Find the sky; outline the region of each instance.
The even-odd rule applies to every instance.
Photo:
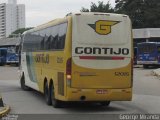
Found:
[[[98,3],[98,1],[104,1],[105,5],[108,1],[110,1],[112,7],[113,6],[114,8],[115,4],[115,0],[21,0],[17,0],[17,3],[20,4],[25,4],[26,10],[26,27],[34,27],[52,20],[57,18],[61,18],[66,16],[65,15],[71,12],[75,13],[76,12],[80,12],[81,8],[84,7],[89,9],[91,4],[91,2],[96,3]],[[7,0],[0,0],[0,3],[7,2]]]

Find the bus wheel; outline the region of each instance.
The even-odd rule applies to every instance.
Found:
[[[110,105],[110,101],[103,101],[105,102],[101,102],[99,103],[103,106],[109,106]]]
[[[47,105],[51,105],[52,103],[51,98],[51,94],[49,90],[47,82],[45,82],[44,94]]]
[[[30,88],[25,85],[25,79],[24,74],[23,74],[20,80],[21,89],[25,90],[26,91],[30,90]]]
[[[150,66],[148,65],[143,65],[143,68],[148,68]]]
[[[52,83],[51,88],[51,92],[52,106],[55,108],[60,108],[62,104],[61,101],[57,100],[55,97],[54,85]]]
[[[19,65],[19,63],[16,63],[17,68]]]

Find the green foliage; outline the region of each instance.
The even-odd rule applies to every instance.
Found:
[[[30,27],[28,28],[21,28],[15,31],[10,35],[9,34],[9,38],[10,38],[21,35],[22,33],[33,28],[34,27]]]
[[[105,3],[102,1],[98,1],[98,5],[92,2],[91,1],[90,10],[86,8],[82,7],[83,8],[79,11],[84,12],[106,12],[104,13],[111,12],[109,13],[114,12],[114,9],[112,8],[110,3],[108,1],[107,4],[103,4]]]
[[[160,27],[160,21],[159,23],[160,15],[160,0],[116,0],[116,4],[115,9],[116,13],[120,13],[129,15],[132,21],[132,24],[133,28],[156,28]]]
[[[89,9],[82,7],[80,11],[83,12],[89,12]]]
[[[98,1],[98,4],[96,4],[92,2],[89,9],[82,7],[81,12],[105,12],[114,13],[112,12],[123,14],[128,14],[131,19],[133,28],[160,28],[160,0],[115,0],[116,4],[115,8],[112,8],[110,3],[104,4],[104,2],[102,1]]]

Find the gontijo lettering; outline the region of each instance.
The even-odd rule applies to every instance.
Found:
[[[49,54],[44,55],[46,54],[36,54],[35,58],[35,62],[40,63],[44,63],[48,64],[49,62]]]
[[[128,55],[129,53],[129,49],[127,48],[117,48],[119,49],[111,48],[107,48],[93,47],[76,47],[75,49],[75,53],[78,54],[102,54],[117,55]]]

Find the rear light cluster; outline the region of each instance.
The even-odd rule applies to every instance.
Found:
[[[66,63],[66,74],[67,86],[69,86],[70,88],[71,84],[71,80],[72,76],[71,78],[72,67],[72,63],[71,58],[69,58]]]
[[[133,59],[131,59],[131,87],[133,87]]]

